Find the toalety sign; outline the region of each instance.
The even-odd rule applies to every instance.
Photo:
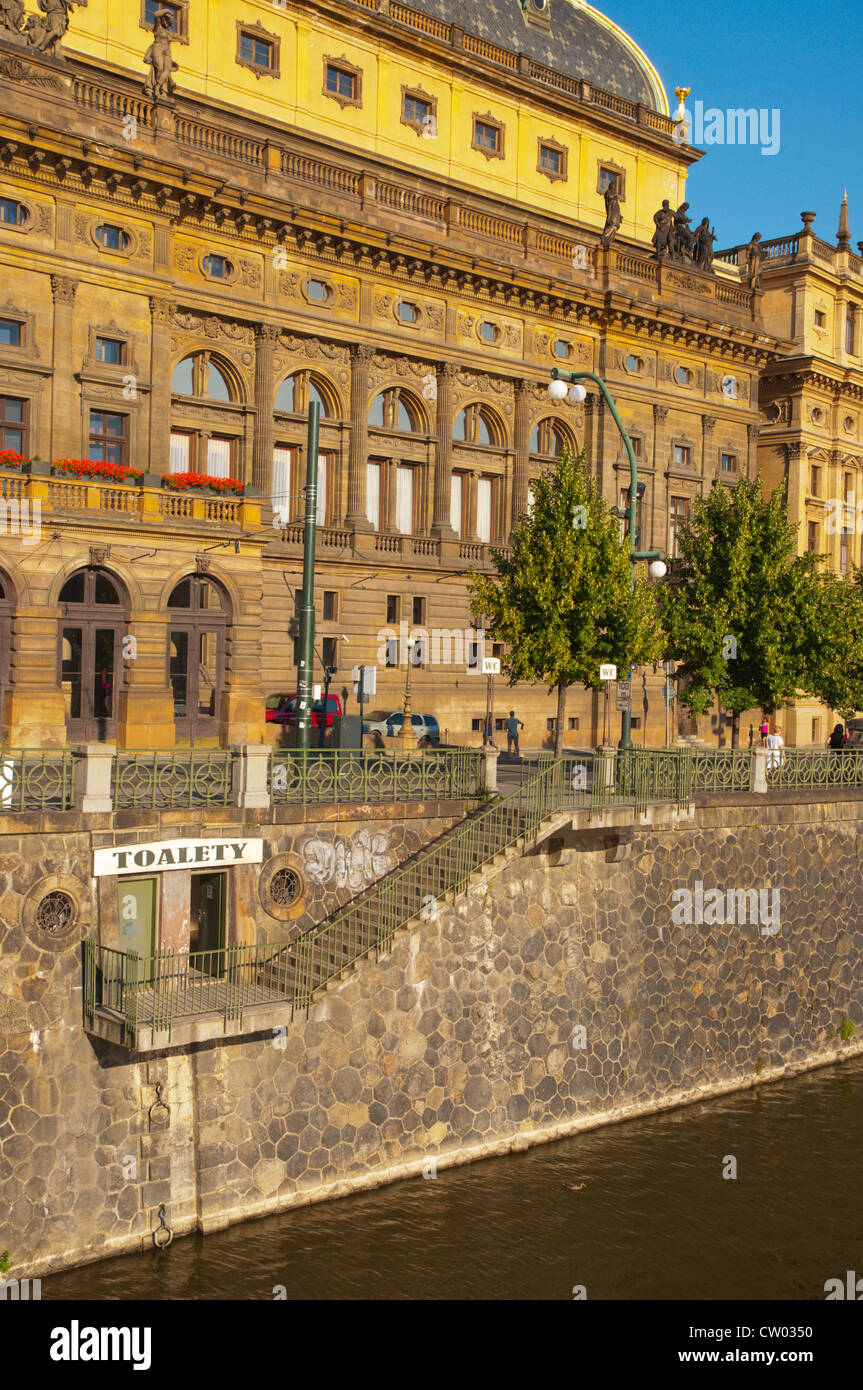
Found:
[[[261,863],[263,859],[263,839],[218,839],[214,840],[182,840],[150,843],[94,850],[93,877],[155,872],[208,865],[229,867],[241,863]]]

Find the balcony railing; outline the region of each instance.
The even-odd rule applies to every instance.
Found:
[[[155,520],[165,517],[180,520],[238,526],[245,530],[259,528],[261,524],[261,501],[257,496],[229,497],[215,493],[210,495],[196,490],[183,491],[155,486],[131,484],[110,484],[94,479],[77,479],[0,469],[0,499],[15,504],[38,502],[42,512],[71,510],[85,512],[104,511],[134,519]]]

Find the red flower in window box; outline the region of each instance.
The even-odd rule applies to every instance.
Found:
[[[7,469],[19,469],[25,464],[31,461],[13,450],[4,450],[0,452],[0,467]]]
[[[80,479],[91,478],[98,480],[120,482],[131,481],[139,486],[144,474],[139,470],[135,470],[125,465],[118,465],[85,459],[64,458],[52,461],[55,472]]]
[[[210,489],[215,491],[242,494],[244,486],[241,480],[230,478],[216,477],[188,472],[186,473],[172,473],[163,475],[162,480],[164,487],[176,490],[184,490],[193,488]]]

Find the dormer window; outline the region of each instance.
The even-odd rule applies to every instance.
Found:
[[[520,0],[524,18],[526,24],[549,33],[551,27],[550,0]]]

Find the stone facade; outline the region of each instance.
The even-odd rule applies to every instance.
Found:
[[[599,826],[562,816],[545,842],[523,855],[513,850],[454,904],[438,903],[378,961],[364,961],[299,1019],[267,1034],[164,1051],[143,1060],[82,1032],[78,943],[40,950],[18,923],[22,866],[8,874],[0,906],[5,921],[0,1178],[8,1206],[0,1243],[30,1275],[151,1244],[161,1203],[174,1233],[213,1230],[232,1222],[572,1133],[578,1129],[721,1093],[859,1052],[863,994],[860,864],[861,802],[705,807],[688,816],[655,809],[633,825],[618,811]],[[682,889],[695,894],[712,890],[780,890],[778,929],[746,919],[735,925],[686,925],[679,916]],[[44,845],[29,872],[74,871],[74,846]],[[399,847],[406,853],[418,821]]]

